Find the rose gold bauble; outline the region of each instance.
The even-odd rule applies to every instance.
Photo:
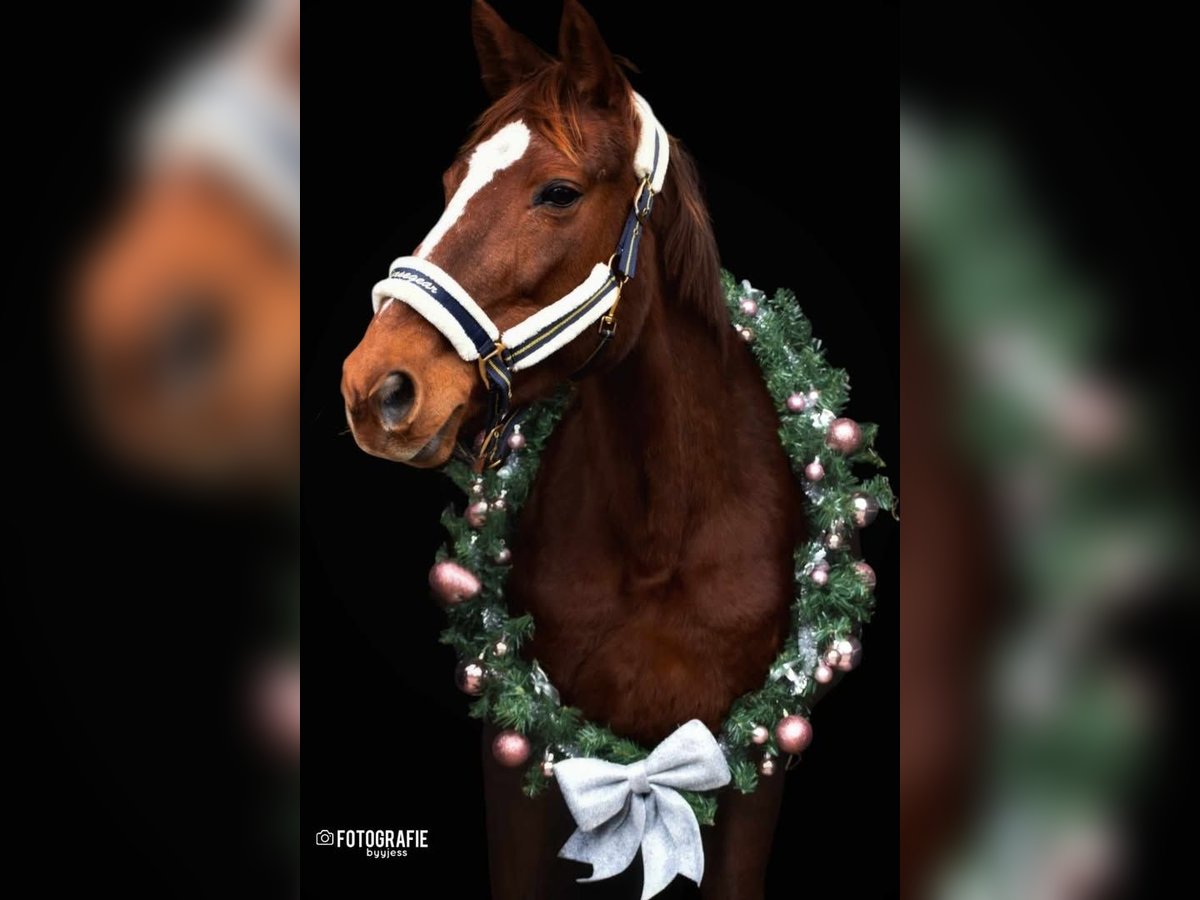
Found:
[[[862,646],[857,638],[851,637],[837,640],[835,647],[841,656],[836,667],[842,671],[851,671],[860,663],[862,654]]]
[[[776,726],[775,733],[777,745],[781,751],[790,754],[801,754],[810,744],[813,737],[813,730],[808,720],[802,716],[793,714],[783,717]]]
[[[857,450],[861,443],[862,436],[860,426],[852,419],[843,417],[836,419],[830,424],[826,437],[826,444],[831,448],[843,453],[851,453]]]
[[[527,761],[530,753],[530,744],[527,738],[518,732],[511,730],[505,730],[497,734],[492,743],[492,751],[495,758],[502,766],[513,768],[518,767]]]
[[[448,605],[455,605],[478,594],[481,588],[481,583],[475,575],[457,563],[449,560],[436,563],[430,570],[429,583],[438,599]]]
[[[482,692],[486,673],[484,668],[477,660],[464,660],[457,666],[455,674],[456,686],[463,692],[472,696],[477,696]]]
[[[511,563],[512,557],[511,549],[504,547],[498,551],[495,557],[496,564],[505,565]]]
[[[518,432],[517,432],[510,435],[507,440],[507,443],[510,449],[515,450],[522,450],[526,445],[526,438]]]
[[[855,570],[858,576],[871,591],[876,587],[877,580],[876,574],[871,566],[864,561],[860,560],[853,564]]]
[[[488,506],[487,502],[481,500],[468,506],[464,516],[468,524],[473,528],[477,529],[482,528],[486,520],[488,510]]]
[[[830,647],[824,655],[824,663],[828,666],[833,667],[837,666],[840,660],[840,653],[836,648]]]
[[[814,675],[814,680],[820,684],[829,684],[833,679],[833,673],[832,669],[822,663],[815,668]]]
[[[815,567],[810,574],[810,578],[813,583],[819,586],[823,586],[827,584],[829,580],[829,571],[828,567]]]
[[[787,398],[786,405],[789,412],[796,413],[803,412],[806,406],[806,402],[805,395],[801,393],[793,393]]]
[[[864,492],[856,492],[852,497],[851,505],[852,509],[852,521],[857,528],[862,528],[869,525],[875,520],[880,508],[877,500],[872,496]]]
[[[741,311],[744,315],[752,317],[756,315],[758,311],[758,304],[752,299],[747,298],[742,300],[739,305]]]
[[[814,460],[805,467],[805,477],[808,481],[817,482],[821,481],[825,474],[824,466],[818,461]]]
[[[769,738],[769,730],[764,726],[760,725],[753,728],[751,735],[751,742],[756,745],[761,745],[766,743]]]
[[[753,330],[749,328],[741,328],[740,334],[744,342],[751,343],[755,340],[755,334]]]

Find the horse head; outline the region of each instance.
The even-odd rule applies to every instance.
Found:
[[[472,9],[473,33],[485,87],[494,102],[444,175],[445,211],[411,256],[394,262],[390,278],[375,287],[375,313],[361,341],[344,363],[342,385],[347,418],[358,445],[370,454],[420,467],[436,467],[449,460],[460,434],[503,427],[502,417],[489,407],[499,386],[515,408],[546,395],[582,368],[611,369],[634,345],[664,276],[681,278],[686,256],[688,276],[717,285],[717,255],[692,168],[632,88],[589,14],[575,0],[567,0],[560,28],[558,58],[551,57],[506,24],[481,0]],[[651,273],[624,287],[631,270],[625,263],[630,243],[643,247],[641,268]],[[652,228],[648,212],[661,206]],[[618,328],[614,315],[623,291]]]

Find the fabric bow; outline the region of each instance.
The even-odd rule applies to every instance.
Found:
[[[641,847],[644,872],[642,900],[646,900],[664,890],[679,873],[699,884],[705,867],[699,825],[690,806],[677,790],[711,790],[729,783],[731,775],[723,753],[704,723],[692,719],[663,740],[645,759],[626,766],[591,758],[569,758],[554,765],[554,776],[578,827],[559,853],[560,857],[592,864],[594,873],[580,882],[603,880],[626,870]]]

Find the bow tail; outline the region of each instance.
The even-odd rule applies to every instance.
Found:
[[[589,831],[577,829],[559,851],[559,857],[593,865],[592,875],[577,880],[582,883],[606,879],[621,873],[631,864],[641,844],[646,818],[646,805],[641,797],[631,796],[625,810],[618,816]]]
[[[662,816],[658,812],[658,803],[649,803],[647,813],[646,826],[641,845],[643,864],[643,888],[641,900],[648,900],[668,887],[681,870],[680,848]],[[668,792],[655,790],[661,802],[661,795]]]
[[[655,812],[659,827],[653,830],[668,835],[671,842],[672,878],[676,871],[699,885],[704,874],[704,853],[699,824],[690,806],[682,796],[673,790],[656,788],[654,792],[656,797]],[[652,833],[648,823],[647,838]],[[646,856],[644,842],[643,851]]]

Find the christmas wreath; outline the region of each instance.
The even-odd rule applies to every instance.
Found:
[[[821,344],[791,291],[780,290],[771,298],[723,271],[723,286],[734,327],[750,345],[780,413],[780,440],[805,491],[810,539],[795,549],[795,591],[789,636],[761,688],[734,701],[717,737],[735,789],[749,794],[760,777],[774,774],[780,757],[798,755],[813,739],[808,714],[817,685],[832,680],[834,669],[851,670],[862,652],[857,636],[874,608],[875,572],[851,553],[851,530],[871,524],[880,509],[893,513],[896,502],[886,478],[877,473],[862,481],[853,470],[859,464],[880,468],[884,463],[872,448],[876,427],[839,416],[848,401],[850,386],[845,372],[827,364]],[[513,555],[505,542],[535,479],[542,447],[571,400],[567,391],[534,406],[508,440],[511,453],[502,467],[477,474],[466,462],[452,461],[445,470],[469,498],[464,516],[448,508],[442,519],[451,540],[430,573],[431,586],[443,601],[450,622],[440,638],[458,652],[457,685],[475,699],[470,714],[500,727],[492,749],[501,764],[520,767],[536,754],[541,764],[529,766],[524,787],[530,797],[544,790],[561,760],[583,757],[627,765],[646,759],[649,751],[567,706],[537,661],[524,659],[518,650],[536,627],[531,615],[510,616],[504,601],[505,578]],[[701,824],[712,824],[716,810],[715,791],[680,791]]]

